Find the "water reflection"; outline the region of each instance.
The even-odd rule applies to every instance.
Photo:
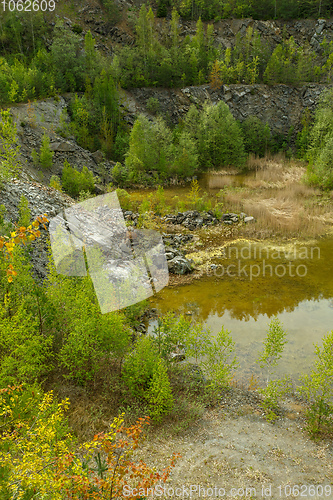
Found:
[[[231,277],[225,273],[222,277],[217,275],[219,270],[207,269],[210,275],[191,284],[172,289],[165,289],[152,300],[154,306],[163,314],[171,310],[185,314],[190,314],[193,318],[202,320],[211,330],[213,334],[218,332],[223,324],[230,331],[237,346],[237,354],[241,362],[242,376],[248,376],[252,373],[259,374],[258,368],[253,361],[257,354],[266,335],[267,325],[273,315],[277,315],[288,332],[288,343],[279,367],[279,374],[290,373],[295,376],[307,370],[313,359],[313,343],[318,343],[327,332],[333,330],[333,265],[332,261],[333,239],[323,239],[315,243],[320,252],[307,259],[287,259],[283,254],[280,259],[267,258],[267,264],[282,265],[287,269],[290,261],[296,266],[301,264],[306,266],[306,276],[291,276],[287,273],[282,277],[268,274],[250,278],[244,274]],[[262,265],[262,260],[253,258],[246,260],[247,265]],[[228,259],[227,263],[236,265],[238,259]]]

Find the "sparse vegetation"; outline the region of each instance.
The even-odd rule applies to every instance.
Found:
[[[62,173],[61,183],[65,191],[73,197],[77,197],[83,191],[93,194],[94,190],[94,177],[92,173],[88,169],[85,165],[80,173],[76,168],[70,166],[68,162],[65,161]]]
[[[76,140],[80,146],[93,152],[106,191],[116,190],[122,209],[139,213],[138,219],[125,222],[141,228],[166,229],[165,215],[192,210],[220,219],[223,212],[242,212],[253,215],[257,222],[247,225],[243,215],[234,227],[218,225],[219,237],[230,241],[235,235],[284,237],[323,234],[332,221],[333,155],[332,90],[325,93],[313,119],[309,109],[302,116],[300,133],[277,133],[256,116],[249,116],[240,124],[218,96],[222,85],[236,83],[252,85],[256,83],[302,85],[306,82],[332,83],[333,42],[322,41],[315,53],[313,46],[301,46],[284,34],[270,46],[250,24],[238,34],[232,47],[221,48],[214,40],[214,22],[226,17],[285,18],[300,16],[327,16],[333,11],[329,0],[262,2],[257,1],[157,0],[157,16],[168,18],[158,22],[151,7],[132,5],[132,19],[112,0],[99,1],[108,30],[116,38],[119,34],[113,25],[121,21],[121,43],[114,45],[111,56],[96,49],[97,44],[108,52],[104,23],[96,24],[96,41],[86,28],[84,17],[76,18],[76,4],[59,2],[56,20],[50,12],[0,12],[0,104],[5,106],[28,101],[27,117],[20,118],[20,135],[36,131],[38,110],[29,101],[67,93],[68,107],[62,112],[57,133]],[[166,470],[137,460],[136,450],[144,427],[150,421],[159,438],[192,430],[209,407],[226,412],[233,390],[237,362],[232,334],[223,325],[215,336],[191,311],[158,316],[153,335],[140,334],[148,300],[113,313],[101,314],[90,274],[78,277],[57,274],[51,257],[45,282],[37,283],[32,274],[31,247],[48,221],[45,215],[32,220],[28,196],[21,196],[16,225],[5,221],[6,206],[0,205],[0,494],[5,500],[121,498],[127,485],[146,488],[167,480],[176,459],[173,455]],[[315,348],[316,362],[297,389],[307,404],[307,431],[315,439],[332,436],[333,331]],[[248,401],[256,400],[256,412],[272,423],[282,415],[281,399],[295,390],[289,376],[277,378],[273,374],[287,340],[283,326],[276,316],[271,320],[258,363],[267,373],[267,385],[228,411],[240,418],[246,414]],[[145,93],[146,108],[152,116],[141,114],[125,122],[121,112],[120,87],[184,87],[210,83],[212,102],[203,102],[193,97],[188,111],[176,126],[169,115],[162,115],[164,100]],[[83,202],[99,191],[93,173],[85,166],[73,167],[65,160],[60,178],[55,174],[50,139],[52,133],[44,129],[40,148],[29,151],[35,166],[51,173],[50,186]],[[6,183],[22,169],[16,129],[9,110],[0,110],[0,183]],[[231,478],[246,477],[265,483],[268,479],[251,468],[227,471]],[[208,226],[196,232],[192,248],[213,244]],[[221,188],[220,193],[203,192],[200,175],[208,171],[216,171],[208,189]],[[221,174],[222,167],[242,175],[249,170],[238,187]],[[195,20],[190,35],[183,33],[184,19]],[[125,191],[135,185],[153,188],[136,193]],[[183,184],[177,194],[166,186],[173,182]],[[213,463],[218,471],[228,467],[219,459]],[[275,460],[285,456],[280,449],[273,449]],[[74,20],[61,21],[64,12]],[[139,493],[126,498],[146,498]]]

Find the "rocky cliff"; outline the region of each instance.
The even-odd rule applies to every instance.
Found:
[[[227,103],[234,117],[241,122],[249,116],[253,115],[268,123],[272,131],[287,134],[292,126],[295,134],[301,129],[301,118],[306,108],[313,114],[319,101],[321,93],[328,88],[332,89],[333,85],[308,84],[302,87],[296,87],[284,85],[278,85],[270,86],[257,84],[249,85],[233,84],[235,85],[222,85],[219,90],[214,90],[208,85],[196,86],[179,89],[161,89],[149,88],[133,89],[129,91],[122,91],[122,105],[127,110],[125,118],[132,124],[136,115],[140,112],[147,114],[146,105],[149,98],[154,97],[159,101],[160,112],[175,124],[185,115],[192,103],[200,107],[206,100],[216,103],[221,100]]]

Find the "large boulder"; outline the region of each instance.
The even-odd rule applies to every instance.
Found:
[[[172,259],[168,261],[168,268],[170,273],[183,275],[192,272],[192,261],[180,256],[177,256]]]

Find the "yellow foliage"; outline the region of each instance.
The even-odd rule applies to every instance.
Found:
[[[0,390],[0,421],[5,422],[1,427],[2,433],[0,441],[0,464],[7,472],[6,480],[1,483],[0,492],[19,500],[23,499],[27,491],[34,491],[34,498],[46,498],[54,500],[99,500],[103,498],[121,498],[124,487],[150,488],[160,481],[166,481],[178,455],[174,454],[169,466],[160,473],[143,462],[134,462],[130,459],[138,445],[144,426],[148,424],[149,417],[141,418],[133,425],[127,428],[123,426],[124,414],[114,419],[109,432],[95,435],[93,439],[79,447],[76,454],[73,450],[73,439],[71,435],[62,431],[65,423],[65,412],[68,408],[69,404],[67,399],[55,405],[52,391],[44,394],[35,411],[36,417],[25,419],[16,416],[20,401],[22,386]],[[24,409],[34,405],[34,399],[30,398]],[[131,500],[138,499],[138,494],[126,496]],[[98,467],[93,467],[94,462]]]
[[[21,226],[17,226],[15,231],[11,232],[10,237],[6,236],[0,236],[0,249],[4,254],[6,259],[12,259],[15,246],[21,243],[25,245],[29,241],[36,241],[34,240],[42,235],[39,229],[41,224],[46,230],[46,224],[48,220],[45,213],[44,216],[38,216],[32,224],[27,227]],[[7,271],[8,282],[11,283],[13,280],[13,276],[16,276],[17,274],[13,269],[13,265],[9,265]]]

